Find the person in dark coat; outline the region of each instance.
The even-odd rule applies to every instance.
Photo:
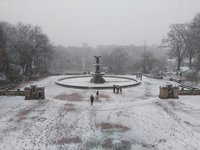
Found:
[[[119,91],[120,89],[120,93],[122,93],[122,87],[120,87]]]
[[[92,107],[94,100],[94,96],[92,95],[90,97],[91,105]]]
[[[113,85],[113,93],[115,93],[116,85]]]
[[[117,91],[117,95],[119,92],[119,87],[120,89],[119,85],[117,85],[116,89]]]
[[[96,98],[98,101],[99,95],[99,91],[97,91],[96,94]]]

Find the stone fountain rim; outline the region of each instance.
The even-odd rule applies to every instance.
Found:
[[[91,75],[78,75],[74,76],[66,77],[61,78],[56,81],[55,80],[55,84],[65,87],[69,88],[84,89],[113,89],[113,86],[103,86],[99,87],[89,86],[82,86],[70,85],[59,83],[61,81],[67,79],[77,78],[92,77]],[[104,75],[104,77],[117,78],[126,79],[131,80],[136,82],[137,83],[126,85],[122,85],[119,87],[126,88],[137,86],[141,84],[141,82],[136,80],[136,79],[131,78],[117,75]]]
[[[104,75],[105,78],[105,72],[95,73],[96,72],[91,72],[90,75]],[[89,75],[89,77],[90,77],[90,76]]]

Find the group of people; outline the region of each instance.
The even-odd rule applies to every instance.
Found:
[[[113,85],[113,93],[117,93],[118,95],[119,92],[122,93],[122,87],[118,85]]]
[[[136,74],[136,79],[142,80],[142,74]]]
[[[95,99],[93,95],[90,96],[91,106],[92,106],[94,102],[94,98]],[[99,96],[99,91],[97,91],[96,94],[96,100],[98,100]]]

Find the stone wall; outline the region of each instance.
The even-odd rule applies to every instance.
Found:
[[[190,90],[179,90],[179,95],[200,95],[200,89],[192,89]]]
[[[163,79],[163,76],[159,76],[148,74],[142,74],[145,76],[149,78],[159,79]]]
[[[179,92],[179,88],[178,87],[174,87],[171,85],[167,85],[169,86],[161,87],[160,88],[160,92],[159,97],[163,99],[174,98],[178,98]]]
[[[43,87],[36,87],[35,85],[31,85],[33,86],[27,87],[25,88],[24,91],[19,90],[19,89],[15,91],[13,90],[0,90],[0,96],[25,96],[26,101],[27,100],[36,99],[45,99],[45,88]]]
[[[16,90],[18,91],[14,91],[8,90],[10,91],[6,90],[0,90],[0,96],[24,96],[25,94],[25,92],[24,91]]]
[[[37,87],[34,85],[30,86],[32,87],[26,87],[25,90],[25,100],[38,99],[45,99],[45,91],[44,93],[45,88],[43,87]]]

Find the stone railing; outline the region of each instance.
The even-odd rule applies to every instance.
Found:
[[[179,90],[179,95],[200,95],[200,89],[191,89],[189,90]]]
[[[163,76],[159,76],[148,74],[142,74],[145,76],[149,78],[159,79],[163,79]]]
[[[18,90],[16,91],[8,90],[10,91],[6,90],[0,90],[0,96],[24,96],[25,94],[25,92],[23,91]]]
[[[31,87],[25,87],[23,91],[19,89],[15,90],[16,91],[12,90],[0,90],[0,96],[25,96],[26,101],[27,100],[36,99],[45,99],[45,88],[43,87],[37,87],[34,85],[29,86]]]
[[[177,86],[167,85],[163,87],[160,87],[160,92],[159,97],[163,99],[174,98],[176,98],[177,100],[179,93],[179,88]]]

